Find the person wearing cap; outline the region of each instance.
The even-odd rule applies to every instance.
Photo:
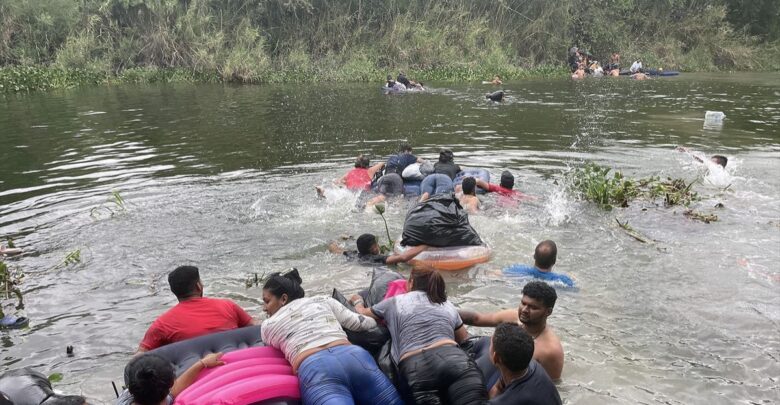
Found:
[[[330,253],[343,254],[348,261],[357,261],[361,264],[376,265],[390,265],[409,261],[428,248],[427,244],[411,247],[401,254],[381,255],[379,244],[375,235],[366,233],[359,236],[356,242],[357,250],[345,250],[333,241],[328,247]]]

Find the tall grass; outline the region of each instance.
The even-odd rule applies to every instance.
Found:
[[[772,27],[757,31],[734,26],[728,21],[754,21],[735,18],[734,0],[606,0],[599,2],[580,0],[507,0],[485,1],[457,0],[162,0],[4,0],[0,2],[0,66],[32,66],[52,68],[51,79],[38,86],[5,82],[5,88],[45,88],[67,81],[60,72],[74,69],[89,72],[89,80],[170,80],[199,79],[255,83],[287,81],[338,80],[356,81],[379,80],[388,72],[401,69],[418,74],[422,80],[480,80],[499,74],[508,78],[559,73],[569,47],[575,44],[601,58],[619,50],[625,60],[643,57],[645,64],[683,70],[748,69],[778,69],[778,42],[767,36],[750,36],[748,32],[776,32]],[[0,75],[7,78],[20,71],[12,69]],[[152,73],[159,69],[174,70],[175,74]],[[778,24],[771,18],[762,24]],[[773,0],[755,0],[762,4]]]

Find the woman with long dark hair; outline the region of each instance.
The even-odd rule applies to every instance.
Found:
[[[376,327],[375,320],[352,312],[331,297],[304,298],[299,272],[295,269],[285,274],[273,273],[263,287],[263,299],[266,311],[270,317],[262,323],[261,334],[264,343],[281,350],[299,377],[302,399],[304,404],[326,404],[403,405],[397,391],[390,381],[379,369],[374,359],[366,350],[350,344],[342,327],[354,331],[365,331]]]
[[[391,357],[398,366],[401,377],[401,391],[409,397],[407,401],[422,404],[482,404],[487,402],[487,394],[483,378],[475,362],[456,345],[468,338],[468,334],[456,309],[447,299],[445,282],[438,271],[414,268],[407,284],[409,292],[386,300],[369,308],[364,307],[359,296],[353,296],[353,303],[361,314],[377,319],[385,319],[392,338]]]

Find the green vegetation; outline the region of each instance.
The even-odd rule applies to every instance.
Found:
[[[15,308],[19,310],[24,308],[23,296],[18,287],[21,283],[25,273],[18,269],[10,269],[5,262],[0,261],[0,287],[2,290],[3,299],[7,300],[11,298],[12,294],[17,298],[18,303]],[[4,317],[3,305],[0,304],[0,318]]]
[[[667,207],[678,206],[688,207],[692,202],[700,200],[700,196],[696,192],[692,191],[692,187],[698,180],[688,183],[682,179],[675,179],[669,178],[662,180],[658,177],[635,179],[624,177],[622,173],[617,171],[610,175],[612,169],[592,163],[587,164],[570,172],[570,179],[569,183],[574,192],[580,195],[586,200],[596,203],[603,209],[609,211],[615,206],[622,207],[627,207],[630,201],[639,198],[653,200],[663,197],[663,205]]]
[[[121,195],[118,190],[112,190],[111,195],[107,200],[107,201],[96,207],[93,207],[90,211],[90,216],[94,219],[99,219],[101,212],[107,212],[111,218],[116,214],[123,212],[127,210],[125,201]],[[106,206],[107,203],[112,206]]]
[[[566,50],[574,44],[604,60],[610,52],[620,51],[625,62],[641,57],[647,66],[686,70],[778,69],[780,62],[780,3],[775,0],[608,0],[600,2],[569,0],[432,1],[428,0],[73,0],[5,0],[0,3],[0,85],[3,91],[42,90],[94,83],[206,81],[253,83],[336,81],[381,81],[385,74],[402,69],[412,78],[423,80],[487,80],[497,73],[508,80],[529,76],[562,74]]]
[[[380,245],[380,251],[382,254],[389,253],[393,251],[393,246],[394,242],[391,237],[389,232],[389,228],[385,217],[384,216],[386,209],[385,205],[381,204],[374,205],[374,211],[381,216],[384,223],[388,240],[387,244],[383,245]]]

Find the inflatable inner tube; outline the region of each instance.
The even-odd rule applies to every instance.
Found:
[[[421,265],[444,271],[452,271],[461,270],[477,264],[489,261],[492,250],[487,245],[480,245],[478,246],[465,246],[434,248],[429,248],[416,256],[408,263],[414,266]],[[403,246],[399,243],[395,244],[394,248],[395,252],[399,254],[404,252],[409,247]]]
[[[300,404],[300,394],[297,377],[293,375],[292,368],[279,350],[263,345],[260,334],[261,326],[257,325],[202,336],[167,345],[151,351],[143,355],[156,354],[172,362],[177,377],[193,364],[209,353],[222,352],[225,365],[215,368],[202,370],[193,384],[182,392],[175,400],[175,405],[202,405],[220,403],[240,403],[264,405],[277,404]],[[129,385],[128,371],[125,367],[125,386]]]
[[[489,184],[490,178],[490,174],[488,170],[480,168],[476,169],[465,169],[457,174],[454,180],[454,185],[456,186],[461,185],[465,177],[472,177],[478,180],[482,180]],[[485,194],[487,191],[479,187],[476,187],[476,194]]]

